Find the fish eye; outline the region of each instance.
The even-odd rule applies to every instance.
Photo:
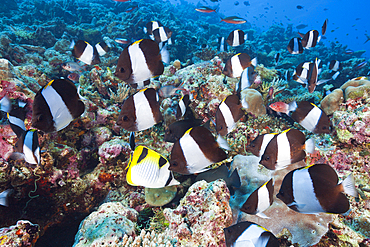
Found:
[[[270,158],[271,157],[267,156],[265,158],[266,161],[270,160]]]
[[[251,147],[255,147],[255,144],[253,143],[252,142]]]
[[[323,126],[322,129],[325,130],[328,128],[325,126]]]
[[[123,118],[123,122],[124,120],[125,122],[129,120],[130,119],[126,116],[124,116]]]
[[[124,73],[125,72],[124,68],[121,67],[119,70],[120,73]]]
[[[171,165],[175,167],[179,164],[176,163],[172,163]]]

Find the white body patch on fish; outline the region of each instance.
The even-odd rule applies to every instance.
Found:
[[[202,172],[209,169],[203,169],[206,167],[212,164],[212,162],[207,158],[205,156],[198,145],[193,138],[189,133],[185,133],[184,136],[179,139],[179,143],[181,147],[183,154],[188,165],[187,167],[189,172],[193,174],[196,173]]]
[[[256,246],[266,246],[267,242],[268,242],[269,238],[262,239],[265,241],[261,241],[260,237],[263,232],[265,232],[266,231],[262,228],[256,225],[252,224],[238,237],[233,246],[243,247]],[[258,245],[255,244],[259,243],[258,244]]]
[[[261,146],[260,152],[259,153],[259,157],[263,157],[262,156],[264,153],[267,146],[271,140],[275,135],[273,134],[266,134],[263,139]]]
[[[299,40],[298,39],[294,39],[294,45],[292,54],[299,54]]]
[[[220,105],[219,108],[224,118],[225,123],[227,128],[227,133],[229,133],[235,128],[236,124],[234,121],[234,119],[230,110],[230,109],[225,102],[224,100]]]
[[[232,46],[239,46],[240,45],[239,42],[239,33],[237,30],[233,32],[233,42]]]
[[[308,169],[301,169],[293,172],[292,182],[293,190],[293,195],[298,211],[304,213],[314,213],[325,212],[325,211],[320,204],[321,203],[317,200],[313,184]]]
[[[161,42],[167,41],[168,40],[167,35],[164,28],[162,27],[163,28],[159,28],[159,34]]]
[[[135,184],[146,187],[150,187],[155,188],[152,186],[155,186],[157,182],[159,174],[159,168],[157,164],[155,159],[150,157],[149,158],[147,154],[146,158],[139,163],[131,167],[131,181]],[[163,187],[163,185],[159,185],[159,187]]]
[[[318,107],[314,107],[306,116],[300,123],[304,128],[312,132],[313,132],[317,125],[320,119],[322,112]]]
[[[133,97],[135,108],[136,122],[137,128],[139,131],[147,129],[151,127],[156,124],[155,118],[154,118],[152,110],[148,101],[143,91],[136,93]]]
[[[278,148],[277,153],[277,159],[276,170],[282,169],[287,165],[289,164],[291,159],[290,154],[290,145],[289,141],[287,137],[287,132],[286,132],[279,134],[277,137],[277,144]]]
[[[266,184],[264,184],[258,191],[258,196],[257,213],[259,213],[265,211],[270,205],[269,191],[268,190]]]
[[[153,75],[152,74],[147,65],[145,57],[142,51],[139,46],[140,42],[136,43],[135,43],[128,47],[128,52],[131,60],[132,74],[131,76],[133,77],[134,81],[144,81],[151,77]]]
[[[236,77],[240,77],[242,72],[243,72],[243,68],[240,62],[239,56],[236,56],[236,55],[232,57],[231,60],[232,74],[234,78]]]
[[[94,50],[92,46],[90,44],[86,43],[87,46],[85,48],[82,54],[78,59],[83,62],[90,65],[91,64],[93,59],[91,58],[93,58]]]
[[[35,155],[37,160],[35,160],[34,156],[34,152],[32,151],[33,139],[33,131],[28,131],[25,136],[24,139],[23,152],[25,156],[25,160],[27,163],[34,164],[38,164],[40,159],[39,154],[39,146],[35,151]]]
[[[42,90],[41,93],[49,107],[51,113],[53,117],[54,125],[55,129],[58,131],[68,126],[73,119],[73,118],[68,108],[62,98],[52,86],[53,85],[49,85]]]
[[[181,111],[181,116],[184,116],[186,109],[185,102],[184,104],[183,100],[180,100],[178,106],[179,104],[179,107]]]
[[[26,131],[25,125],[23,120],[20,119],[16,117],[12,116],[11,117],[8,113],[8,118],[10,123],[19,127],[25,131]]]

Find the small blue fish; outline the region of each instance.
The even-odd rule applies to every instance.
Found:
[[[367,65],[367,61],[364,61],[360,63],[353,68],[356,70],[358,70],[366,66]]]

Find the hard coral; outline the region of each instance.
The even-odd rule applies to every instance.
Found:
[[[137,220],[138,213],[133,209],[124,207],[120,202],[109,202],[101,205],[98,210],[92,213],[81,222],[77,235],[76,233],[74,247],[91,246],[89,247],[98,246],[123,246],[118,243],[123,241],[125,235],[131,236],[135,236],[135,224]]]
[[[225,246],[225,241],[223,232],[223,228],[230,226],[232,223],[232,213],[228,202],[230,198],[229,191],[226,184],[223,180],[218,180],[208,183],[203,180],[192,185],[176,209],[170,209],[168,208],[164,210],[164,216],[169,222],[169,228],[165,233],[178,240],[177,246],[203,246],[214,247]]]

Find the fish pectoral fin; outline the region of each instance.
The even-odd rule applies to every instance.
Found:
[[[13,152],[10,156],[9,158],[13,160],[23,160],[25,159],[25,155],[23,153],[17,152]]]
[[[267,219],[271,218],[267,216],[262,212],[260,213],[255,214],[259,217],[266,219]]]
[[[299,204],[294,201],[291,203],[286,205],[289,207],[294,206],[296,206],[298,208],[302,208],[307,204]]]

